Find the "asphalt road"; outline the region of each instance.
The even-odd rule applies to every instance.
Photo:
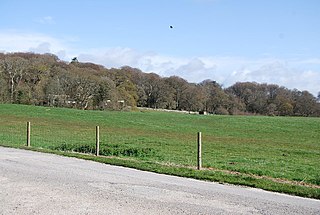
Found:
[[[0,147],[0,214],[136,214],[270,214],[320,214],[320,201],[264,191],[257,189],[233,186],[163,175],[108,165],[72,158],[63,157],[55,155]]]

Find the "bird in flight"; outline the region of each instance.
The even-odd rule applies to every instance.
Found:
[[[174,27],[170,25],[171,30],[172,28]]]

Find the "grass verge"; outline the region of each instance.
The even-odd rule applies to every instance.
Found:
[[[230,173],[218,170],[197,170],[193,168],[187,167],[165,165],[148,161],[141,161],[116,157],[94,156],[94,155],[53,150],[23,146],[19,147],[13,147],[16,148],[44,153],[47,153],[87,160],[113,165],[125,167],[162,174],[172,175],[174,176],[190,178],[207,181],[216,182],[224,184],[231,184],[263,189],[269,191],[278,192],[293,195],[310,198],[320,199],[320,189],[318,188],[295,184],[287,181],[286,183],[276,181],[272,178],[269,179],[261,177],[257,177],[254,175],[250,175],[239,173]],[[9,147],[8,145],[3,147]]]

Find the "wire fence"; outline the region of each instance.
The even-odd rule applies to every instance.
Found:
[[[10,146],[20,146],[24,144],[26,144],[26,126],[25,122],[24,124],[20,122],[15,122],[9,121],[11,122],[4,122],[0,124],[0,144]]]
[[[281,149],[281,146],[276,146],[264,147],[261,143],[257,143],[250,145],[242,146],[234,140],[230,138],[230,144],[226,145],[224,140],[215,139],[211,140],[207,138],[204,133],[202,139],[203,143],[199,153],[199,148],[197,148],[197,133],[190,137],[184,136],[174,137],[162,135],[161,137],[155,138],[146,134],[133,133],[125,129],[116,129],[99,127],[99,155],[104,156],[112,156],[129,157],[133,159],[156,162],[160,162],[167,165],[176,165],[209,169],[218,169],[245,173],[257,175],[265,175],[277,178],[287,178],[293,180],[309,182],[316,184],[320,184],[320,175],[316,173],[317,167],[315,163],[317,159],[310,156],[318,156],[312,154],[308,157],[303,158],[299,156],[300,151],[293,149]],[[30,147],[62,151],[96,154],[96,144],[97,140],[96,127],[91,124],[76,123],[68,124],[65,122],[54,121],[53,123],[38,120],[36,124],[31,122],[30,135]],[[27,122],[11,120],[0,120],[0,145],[18,147],[27,145]],[[203,159],[200,164],[199,157]],[[297,155],[292,154],[297,151]]]
[[[39,148],[62,151],[96,154],[96,144],[97,140],[96,127],[91,124],[78,124],[74,123],[67,125],[57,122],[51,123],[38,121],[37,123],[30,123],[30,128],[28,128],[28,123],[12,122],[10,124],[2,122],[0,126],[0,144],[6,146],[12,146],[17,147],[29,145],[34,148]],[[128,132],[126,129],[114,131],[103,127],[99,129],[99,155],[106,156],[112,156],[129,157],[137,159],[152,160],[168,163],[175,163],[177,160],[183,162],[185,157],[178,153],[173,157],[167,153],[162,152],[175,152],[174,144],[172,144],[172,140],[168,139],[166,141],[158,140],[152,140],[146,135],[142,136],[138,134],[132,136],[132,132]],[[191,160],[186,158],[188,165],[195,165],[197,159],[195,158]],[[28,129],[30,131],[30,139],[28,144]]]

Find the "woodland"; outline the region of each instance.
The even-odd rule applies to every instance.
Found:
[[[79,62],[75,57],[69,62],[63,61],[53,54],[18,53],[0,53],[0,103],[22,104],[55,107],[63,107],[93,110],[133,110],[139,107],[144,107],[157,109],[180,110],[196,112],[205,112],[213,114],[232,115],[259,115],[282,116],[320,116],[320,94],[316,97],[308,91],[303,91],[288,88],[274,84],[250,82],[238,82],[229,87],[225,87],[213,80],[204,80],[199,83],[191,83],[178,76],[162,77],[154,73],[146,73],[137,68],[126,66],[119,68],[109,68],[89,62]]]

